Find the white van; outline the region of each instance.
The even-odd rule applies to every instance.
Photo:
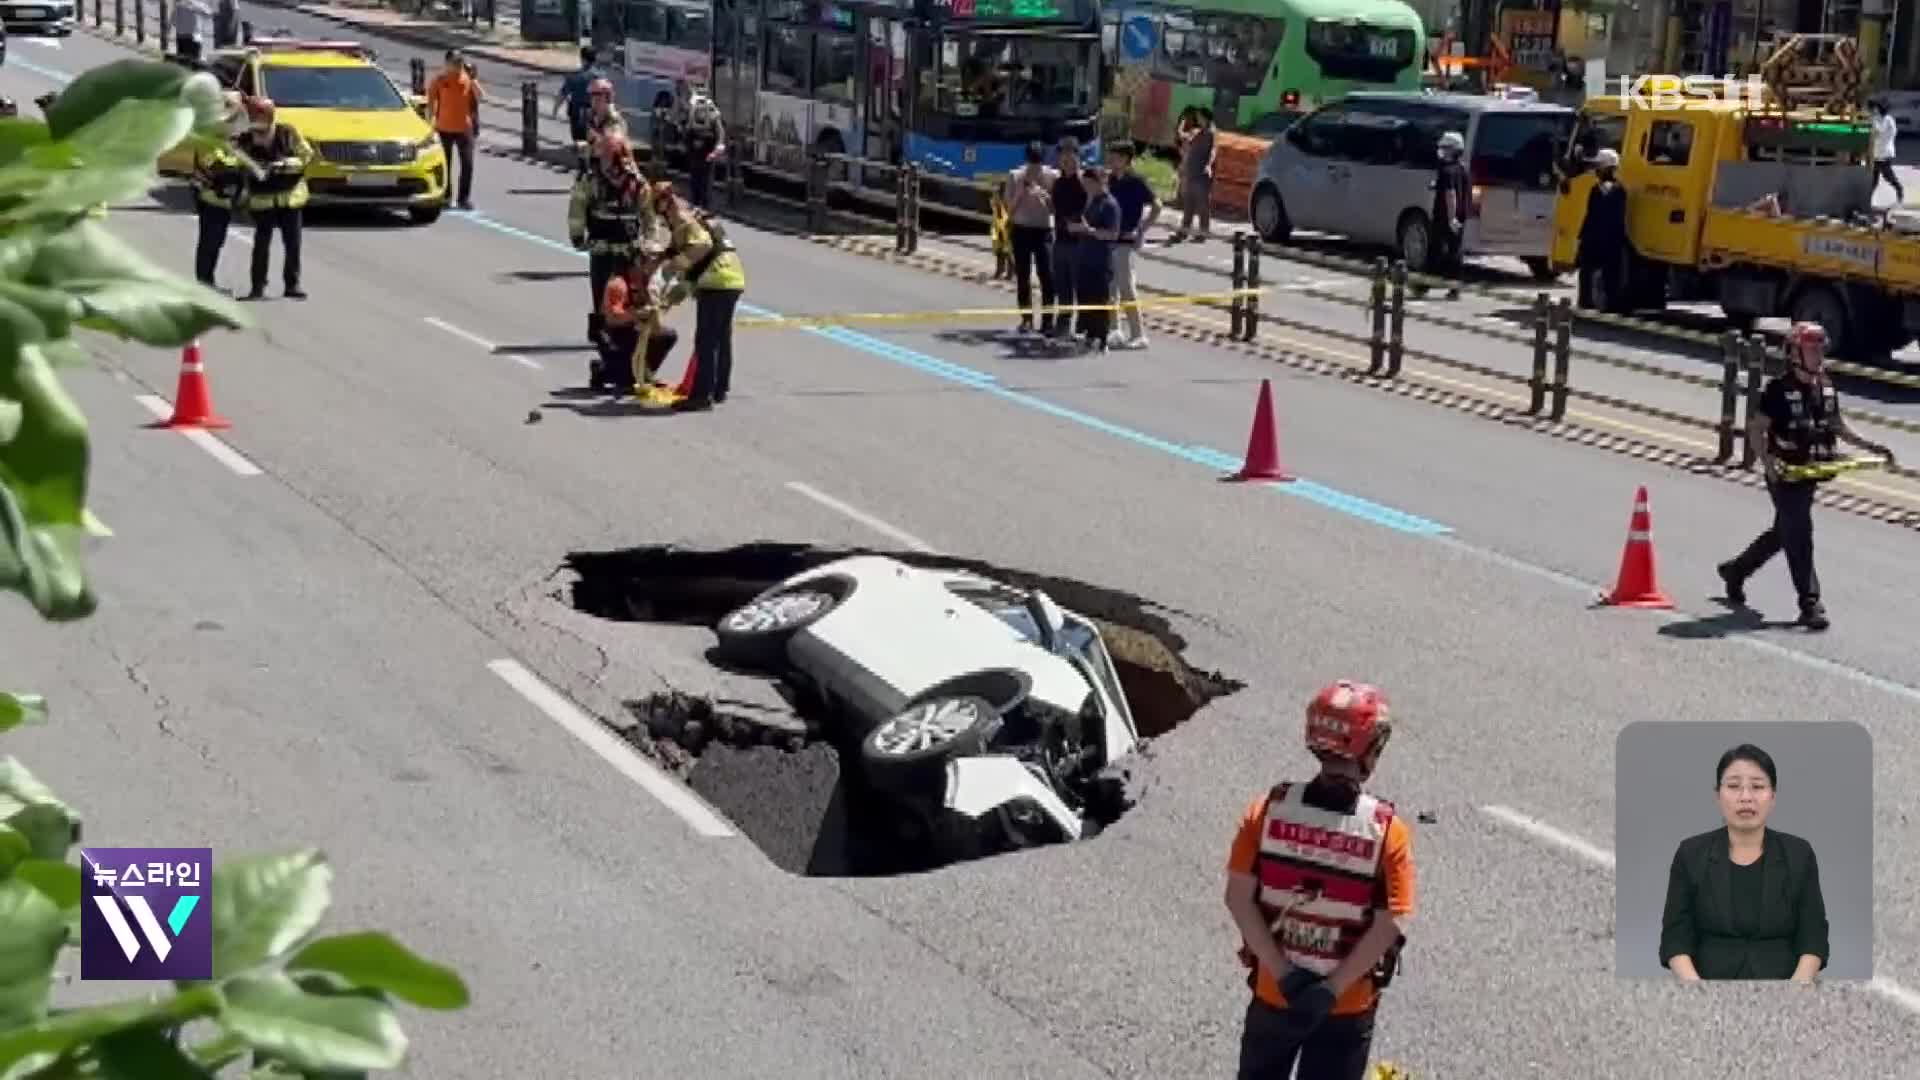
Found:
[[[1292,124],[1263,157],[1250,195],[1249,218],[1264,240],[1283,243],[1295,229],[1341,235],[1365,243],[1391,246],[1412,270],[1430,270],[1431,224],[1438,137],[1449,130],[1460,133],[1467,143],[1466,162],[1475,192],[1461,252],[1465,257],[1508,256],[1522,259],[1541,281],[1554,278],[1550,264],[1555,194],[1553,166],[1574,125],[1575,111],[1562,105],[1466,94],[1405,92],[1357,92],[1323,106]]]

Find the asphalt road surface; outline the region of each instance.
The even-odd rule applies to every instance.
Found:
[[[560,393],[582,382],[583,263],[561,240],[564,197],[553,173],[483,157],[475,211],[423,228],[317,219],[308,227],[306,303],[270,299],[253,308],[261,329],[206,342],[215,403],[236,425],[213,446],[150,429],[141,395],[171,395],[177,357],[95,341],[101,363],[68,376],[95,429],[94,509],[116,533],[93,558],[104,606],[93,620],[54,629],[0,607],[9,681],[48,693],[57,724],[16,737],[15,751],[86,812],[95,844],[210,844],[222,852],[320,843],[339,864],[337,927],[381,925],[464,970],[477,996],[464,1014],[409,1016],[420,1076],[1201,1077],[1229,1071],[1245,992],[1220,894],[1227,839],[1246,798],[1309,765],[1298,745],[1301,704],[1329,678],[1357,675],[1389,687],[1403,721],[1376,783],[1414,813],[1421,900],[1406,966],[1387,998],[1376,1053],[1426,1077],[1703,1076],[1905,1076],[1920,1070],[1920,891],[1910,764],[1920,757],[1913,534],[1823,511],[1819,534],[1834,629],[1822,637],[1744,626],[1719,613],[1713,568],[1766,521],[1760,494],[1170,339],[1148,352],[1044,360],[946,329],[889,333],[741,329],[734,399],[708,415],[597,415]],[[679,788],[608,748],[558,694],[609,717],[628,696],[715,679],[688,633],[621,623],[582,627],[553,576],[569,551],[665,542],[720,546],[757,539],[932,548],[1127,589],[1183,612],[1190,660],[1248,683],[1155,744],[1140,805],[1094,841],[892,879],[790,876]],[[1858,719],[1875,737],[1876,983],[1801,990],[1619,983],[1612,971],[1613,745],[1623,724],[1665,719]],[[1002,296],[739,226],[755,308],[789,314],[993,304]],[[1634,488],[1650,485],[1663,580],[1684,610],[1677,618],[1588,607],[1617,566]],[[1284,453],[1303,483],[1270,489],[1216,483],[1243,445],[1259,379],[1274,379]],[[23,101],[115,51],[82,36],[55,50],[17,42],[0,88]],[[153,256],[185,268],[193,228],[177,194],[112,213],[110,225]],[[1754,602],[1778,620],[1792,609],[1782,567],[1754,583]],[[221,277],[243,287],[246,243],[235,237]]]

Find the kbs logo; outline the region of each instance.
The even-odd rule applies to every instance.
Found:
[[[194,980],[212,978],[212,942],[210,900],[211,849],[85,848],[81,850],[83,891],[80,938],[82,980]]]
[[[1623,79],[1623,89],[1619,99],[1622,109],[1648,109],[1656,111],[1680,110],[1688,99],[1721,99],[1737,102],[1749,110],[1759,110],[1767,105],[1767,90],[1764,80],[1757,74],[1745,77],[1693,75],[1641,75],[1629,81]]]

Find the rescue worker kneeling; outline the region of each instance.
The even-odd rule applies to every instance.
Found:
[[[609,388],[624,393],[634,392],[639,383],[655,383],[659,368],[678,341],[677,331],[661,322],[666,309],[658,272],[665,252],[649,248],[637,254],[626,270],[610,278],[602,305],[605,323],[599,357],[591,363],[590,382],[593,389]],[[634,364],[637,358],[643,364],[637,380]]]
[[[1289,1080],[1298,1062],[1297,1080],[1363,1080],[1367,1071],[1379,991],[1391,981],[1415,902],[1410,828],[1390,804],[1362,790],[1392,732],[1387,699],[1372,686],[1341,680],[1323,689],[1307,707],[1305,743],[1321,762],[1317,776],[1305,783],[1282,783],[1257,797],[1247,808],[1231,847],[1225,900],[1244,942],[1240,956],[1255,996],[1246,1013],[1237,1075],[1243,1080]]]
[[[569,237],[575,248],[589,251],[590,293],[593,307],[588,319],[588,340],[597,345],[601,342],[603,321],[601,306],[609,280],[631,257],[636,246],[650,228],[644,185],[625,135],[612,133],[601,136],[595,144],[596,154],[593,164],[575,183],[569,203]]]
[[[684,410],[704,410],[727,400],[731,383],[733,318],[746,282],[743,262],[717,219],[692,212],[675,194],[671,181],[653,185],[654,209],[663,216],[672,234],[667,268],[680,276],[665,298],[669,307],[691,294],[696,302],[696,326],[693,348],[694,378],[688,397],[677,406]]]

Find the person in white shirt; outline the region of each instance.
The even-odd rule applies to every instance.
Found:
[[[176,55],[180,63],[197,66],[202,54],[202,30],[203,20],[210,20],[214,12],[201,0],[178,0],[172,13]]]
[[[1896,195],[1896,204],[1904,204],[1904,189],[1894,170],[1898,129],[1895,119],[1890,115],[1884,102],[1872,100],[1869,104],[1872,121],[1872,150],[1875,190],[1883,180],[1892,186]]]

